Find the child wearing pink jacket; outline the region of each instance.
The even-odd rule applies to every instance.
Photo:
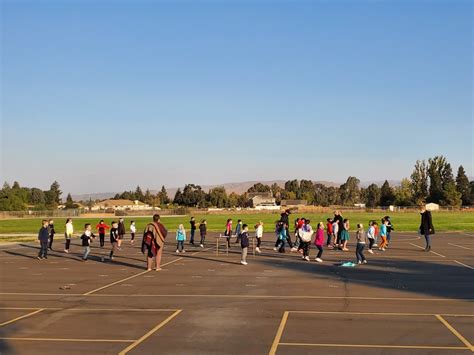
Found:
[[[317,229],[316,234],[315,241],[314,243],[318,250],[318,253],[315,259],[315,261],[320,262],[324,262],[321,258],[322,254],[323,254],[324,234],[324,223],[320,222]]]

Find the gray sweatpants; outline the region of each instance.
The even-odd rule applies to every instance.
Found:
[[[246,262],[246,259],[248,251],[248,247],[244,247],[243,249],[242,247],[242,251],[241,262]]]

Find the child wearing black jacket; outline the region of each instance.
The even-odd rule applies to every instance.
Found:
[[[56,233],[54,227],[54,222],[51,218],[49,221],[49,250],[53,251],[52,247],[55,233]]]
[[[206,220],[202,220],[199,226],[200,234],[201,238],[200,245],[201,248],[204,248],[205,236],[206,238],[207,230],[207,222]]]
[[[242,265],[246,265],[248,264],[246,260],[249,244],[249,240],[248,225],[243,223],[242,227],[242,231],[240,235],[241,246],[242,250],[241,263]]]
[[[87,223],[84,227],[84,232],[81,237],[82,243],[83,248],[84,246],[84,254],[82,260],[86,262],[91,249],[90,245],[93,239],[95,239],[95,235],[91,232],[91,224]]]
[[[49,236],[48,220],[43,220],[41,229],[39,231],[38,236],[38,240],[40,244],[40,250],[37,258],[41,260],[43,259],[47,259],[47,255]]]
[[[110,237],[111,249],[109,257],[111,261],[112,260],[113,260],[114,251],[118,248],[117,246],[119,239],[118,226],[117,222],[113,221],[112,223],[112,227],[110,231]]]

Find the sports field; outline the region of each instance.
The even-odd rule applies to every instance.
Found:
[[[298,253],[279,254],[273,251],[274,236],[270,233],[264,236],[263,254],[254,256],[250,253],[247,266],[240,265],[240,248],[234,243],[229,253],[216,254],[215,234],[209,235],[205,248],[186,247],[187,254],[176,254],[173,239],[169,240],[164,253],[161,271],[145,271],[143,257],[137,246],[131,247],[127,240],[113,262],[101,262],[108,251],[93,244],[90,262],[80,262],[82,248],[74,243],[71,254],[51,252],[48,260],[37,261],[37,246],[34,242],[0,247],[1,274],[0,353],[5,354],[306,354],[469,354],[474,351],[474,321],[473,302],[474,286],[473,233],[438,233],[433,239],[432,252],[423,252],[423,242],[415,233],[394,233],[390,247],[385,253],[367,254],[368,264],[352,268],[338,266],[339,262],[354,260],[354,244],[349,244],[350,252],[324,250],[324,263],[304,262]],[[314,259],[314,248],[309,256]]]
[[[259,221],[263,221],[267,232],[272,230],[275,222],[279,218],[279,214],[249,214],[232,212],[228,215],[195,215],[198,224],[202,219],[207,219],[209,231],[220,232],[224,231],[227,218],[232,218],[235,222],[240,218],[252,228]],[[474,217],[472,212],[433,212],[433,221],[437,232],[458,231],[465,231],[470,232],[474,231]],[[0,220],[0,235],[14,234],[13,240],[23,234],[25,236],[37,233],[41,225],[41,217],[32,219],[18,219]],[[397,231],[402,232],[413,232],[418,230],[420,222],[420,214],[416,212],[388,213],[392,217],[392,221]],[[343,214],[344,218],[349,218],[354,228],[357,223],[367,224],[369,220],[380,220],[386,213],[347,212]],[[167,217],[163,215],[162,220],[170,230],[175,230],[181,222],[188,229],[190,216]],[[325,221],[332,214],[316,213],[296,213],[290,216],[290,221],[299,216],[304,216],[312,220],[314,226],[320,221]],[[81,233],[84,223],[91,223],[94,227],[99,222],[99,218],[73,218],[76,234]],[[126,226],[128,229],[129,221],[134,220],[137,226],[137,230],[141,231],[152,217],[125,217]],[[65,218],[55,218],[55,227],[58,237],[64,233]],[[108,216],[105,221],[109,226],[113,219]],[[116,222],[119,217],[113,218]]]

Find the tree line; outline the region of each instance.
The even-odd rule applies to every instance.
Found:
[[[417,160],[410,178],[403,178],[398,186],[391,186],[387,180],[380,186],[372,184],[365,188],[360,186],[360,180],[352,176],[348,177],[345,183],[338,186],[328,186],[308,180],[289,180],[282,187],[277,184],[267,185],[260,183],[255,184],[242,194],[232,193],[228,194],[224,187],[217,187],[205,192],[199,185],[189,184],[177,190],[173,199],[169,198],[167,191],[164,185],[158,193],[153,193],[149,190],[143,191],[139,185],[134,191],[127,191],[115,195],[114,199],[138,200],[154,207],[166,207],[170,205],[205,208],[212,207],[222,208],[239,207],[251,207],[250,195],[254,193],[264,193],[274,198],[278,204],[283,200],[293,199],[304,200],[313,205],[326,206],[336,205],[349,206],[360,203],[370,207],[395,205],[400,206],[416,206],[431,202],[453,207],[470,206],[474,204],[474,181],[469,181],[463,166],[459,166],[455,178],[450,164],[444,156],[436,156],[427,160]],[[21,187],[17,181],[11,186],[6,182],[0,192],[0,210],[7,211],[31,209],[54,209],[62,202],[61,197],[62,193],[58,182],[54,181],[51,185],[49,190],[43,191],[37,188],[29,188]],[[65,204],[65,208],[74,208],[78,206],[68,193]],[[82,202],[87,206],[93,206],[93,200]]]

